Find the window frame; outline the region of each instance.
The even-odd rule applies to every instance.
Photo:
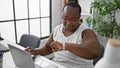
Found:
[[[36,17],[30,17],[29,12],[30,12],[29,9],[29,0],[26,0],[27,2],[26,6],[27,4],[27,18],[22,18],[16,19],[16,15],[15,6],[15,0],[11,0],[12,4],[12,10],[13,8],[12,12],[13,11],[12,15],[13,13],[13,19],[8,20],[10,19],[6,20],[8,19],[4,20],[0,20],[0,25],[1,23],[14,22],[14,27],[15,35],[14,33],[15,37],[15,41],[11,40],[10,41],[17,43],[19,43],[18,38],[17,26],[17,22],[20,21],[26,21],[27,19],[28,23],[27,21],[28,25],[28,34],[32,34],[31,33],[30,29],[31,30],[30,24],[30,20],[40,19],[40,23],[41,23],[41,19],[45,18],[49,18],[49,35],[45,36],[42,37],[41,34],[42,33],[41,30],[42,29],[44,28],[41,28],[41,24],[40,26],[40,30],[39,34],[40,32],[39,36],[40,34],[40,39],[43,39],[49,37],[50,34],[52,30],[51,19],[52,21],[51,16],[52,18],[51,14],[52,15],[51,13],[52,9],[51,11],[52,5],[51,6],[52,1],[51,3],[52,0],[49,0],[49,16],[40,17],[42,16]],[[39,0],[39,5],[41,8],[40,3],[41,0]],[[1,31],[0,30],[1,36],[3,35]],[[40,15],[40,11],[41,11],[39,7],[39,13]],[[5,9],[5,8],[4,7],[4,9]],[[20,36],[19,35],[19,37],[20,37]]]

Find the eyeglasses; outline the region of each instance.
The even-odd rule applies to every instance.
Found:
[[[63,21],[65,22],[69,21],[70,22],[75,22],[79,21],[79,18],[74,18],[70,19],[62,17]]]

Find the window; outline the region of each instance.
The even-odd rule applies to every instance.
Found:
[[[51,0],[0,0],[0,32],[1,36],[13,42],[14,42],[18,43],[20,40],[21,35],[24,34],[32,34],[37,36],[41,38],[43,38],[49,36],[51,30],[49,29],[51,28],[50,23],[51,23],[50,18],[51,20],[50,11],[51,6],[50,3],[51,5]]]

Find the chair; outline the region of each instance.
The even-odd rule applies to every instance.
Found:
[[[37,48],[39,47],[40,43],[40,38],[34,35],[25,34],[24,33],[21,37],[19,45],[20,45],[26,48],[26,47]]]
[[[103,57],[104,51],[105,49],[103,45],[100,45],[100,54],[98,58],[93,59],[93,64],[94,66],[97,62],[98,61]]]

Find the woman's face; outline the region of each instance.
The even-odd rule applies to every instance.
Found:
[[[75,8],[70,6],[66,6],[63,11],[62,19],[63,23],[63,25],[66,27],[64,28],[70,31],[73,31],[77,29],[79,25],[79,21],[80,17],[78,8]]]

